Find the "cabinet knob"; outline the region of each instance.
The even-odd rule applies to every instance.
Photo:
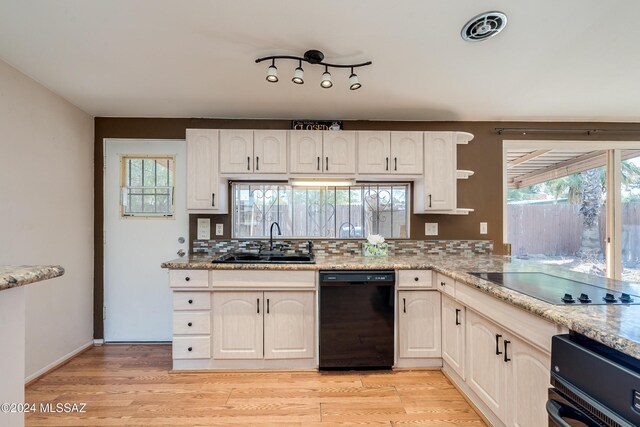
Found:
[[[191,327],[192,326],[192,322],[188,322],[188,326]]]
[[[187,351],[188,350],[190,353],[192,351],[192,347],[188,347]]]
[[[441,286],[445,286],[447,284],[445,282],[441,281],[440,284]]]
[[[188,304],[193,304],[193,300],[191,299],[189,299],[188,302]]]
[[[418,282],[416,281],[419,281],[419,277],[415,277],[414,280],[414,281]]]
[[[185,276],[185,281],[188,281],[186,282],[190,281],[190,277],[188,275],[186,278]]]

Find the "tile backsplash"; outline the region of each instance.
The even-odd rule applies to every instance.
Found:
[[[388,240],[389,248],[389,255],[413,255],[424,254],[441,255],[450,254],[454,255],[467,254],[493,254],[493,240]],[[268,240],[245,240],[231,239],[229,240],[193,240],[193,253],[202,253],[212,255],[236,251],[257,251],[262,247],[267,250]],[[314,253],[324,255],[345,255],[362,254],[362,243],[366,240],[345,240],[311,239],[314,245]],[[307,240],[283,240],[274,240],[274,246],[286,252],[306,252]]]

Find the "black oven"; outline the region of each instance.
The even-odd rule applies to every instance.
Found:
[[[551,383],[553,387],[549,391],[549,396],[546,407],[549,417],[549,426],[574,427],[640,427],[640,361],[627,355],[575,333],[565,335],[554,336],[552,340],[551,367]]]

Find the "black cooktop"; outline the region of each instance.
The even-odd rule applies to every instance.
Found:
[[[538,272],[513,272],[505,273],[491,272],[487,273],[469,272],[470,274],[548,303],[559,305],[617,305],[640,304],[640,296],[625,293],[573,280]]]

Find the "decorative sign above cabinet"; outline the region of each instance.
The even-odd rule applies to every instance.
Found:
[[[313,121],[293,120],[292,123],[292,129],[295,130],[343,130],[343,121]]]

